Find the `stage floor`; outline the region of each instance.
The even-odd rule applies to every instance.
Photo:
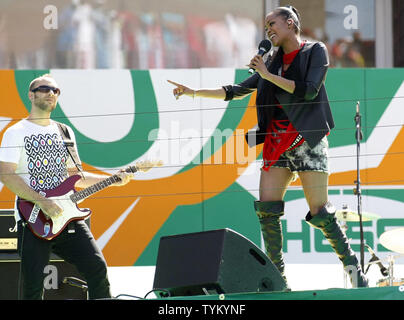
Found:
[[[194,296],[161,298],[161,301],[167,300],[248,300],[404,300],[404,286],[397,286],[395,287],[361,288],[352,289],[342,289],[338,288],[334,289],[301,291],[257,293],[258,292],[215,295]]]
[[[288,264],[286,267],[286,274],[289,285],[292,291],[284,293],[259,293],[225,294],[226,299],[272,299],[276,300],[283,299],[363,299],[384,299],[404,299],[404,292],[399,291],[400,286],[390,287],[378,287],[377,282],[383,278],[377,266],[372,266],[369,270],[367,274],[370,284],[370,288],[365,288],[351,289],[349,283],[345,288],[343,271],[341,264]],[[148,293],[153,287],[155,267],[109,267],[108,270],[111,287],[111,292],[114,297],[122,294],[142,298],[147,294],[147,299],[157,299],[154,293]],[[394,274],[396,278],[404,279],[404,265],[397,263],[394,267]],[[218,295],[209,295],[211,296],[191,297],[187,297],[184,299],[219,299]],[[123,298],[131,299],[127,296]]]

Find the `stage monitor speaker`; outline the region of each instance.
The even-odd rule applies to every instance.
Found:
[[[75,267],[54,255],[52,255],[48,266],[54,266],[57,273],[57,285],[52,285],[52,287],[44,290],[44,300],[87,300],[87,292],[85,289],[62,282],[66,278],[75,278],[79,279],[82,278]],[[17,253],[0,253],[0,300],[14,300],[18,299],[18,289],[20,266],[20,259]]]
[[[287,286],[279,271],[265,253],[252,242],[237,232],[228,228],[224,229],[161,237],[159,246],[153,287],[158,297],[203,295],[210,294],[256,292],[284,291]]]

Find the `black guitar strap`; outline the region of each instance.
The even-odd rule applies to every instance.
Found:
[[[71,139],[69,132],[65,124],[58,122],[56,122],[58,126],[61,135],[65,146],[68,152],[79,172],[83,171],[82,165],[80,161],[75,148],[74,147],[74,143]]]

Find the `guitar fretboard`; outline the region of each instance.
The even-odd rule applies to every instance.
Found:
[[[76,192],[70,196],[71,201],[75,203],[82,200],[108,187],[117,182],[121,181],[121,178],[117,175],[113,175],[93,185],[82,190]],[[124,170],[129,173],[131,172],[133,173],[137,171],[137,169],[135,166],[131,166]]]
[[[74,193],[74,194],[70,196],[71,200],[76,203],[92,195],[97,192],[98,192],[111,185],[122,180],[116,175],[114,175],[108,178],[89,187]]]

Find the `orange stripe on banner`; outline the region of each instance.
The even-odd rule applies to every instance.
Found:
[[[404,161],[404,154],[402,153],[404,144],[404,126],[399,133],[380,164],[377,168],[373,168],[360,170],[361,183],[364,185],[378,185],[382,186],[387,185],[404,185],[404,171],[402,170]],[[330,175],[330,185],[355,185],[357,171],[348,171]],[[361,158],[362,163],[367,160]]]
[[[2,89],[2,94],[0,95],[1,117],[5,117],[10,118],[15,120],[8,124],[0,134],[0,139],[1,139],[6,128],[12,125],[17,121],[28,116],[28,112],[25,106],[20,97],[16,84],[14,70],[0,70],[0,86]],[[27,96],[28,94],[28,88],[27,90]]]
[[[106,245],[103,251],[109,266],[115,266],[133,265],[176,207],[182,205],[189,205],[199,203],[220,193],[230,186],[250,163],[254,161],[261,151],[262,147],[258,147],[255,153],[249,153],[249,158],[242,164],[237,164],[238,160],[242,158],[242,153],[249,148],[244,141],[244,136],[241,132],[245,132],[256,124],[256,113],[255,108],[248,108],[236,129],[241,130],[238,136],[233,136],[213,155],[202,164],[185,172],[161,179],[145,181],[136,181],[122,187],[112,187],[96,195],[98,196],[112,197],[104,200],[87,200],[82,207],[88,206],[94,211],[92,229],[96,238],[100,237],[139,196],[140,198],[138,203]],[[226,153],[226,146],[236,146],[239,138],[243,140],[241,150]],[[218,154],[222,154],[222,160],[228,164],[215,164],[215,159],[218,159]],[[255,106],[255,95],[250,98],[249,106]],[[125,198],[125,195],[133,196]],[[124,198],[112,198],[122,196]],[[96,214],[102,212],[102,216]]]

